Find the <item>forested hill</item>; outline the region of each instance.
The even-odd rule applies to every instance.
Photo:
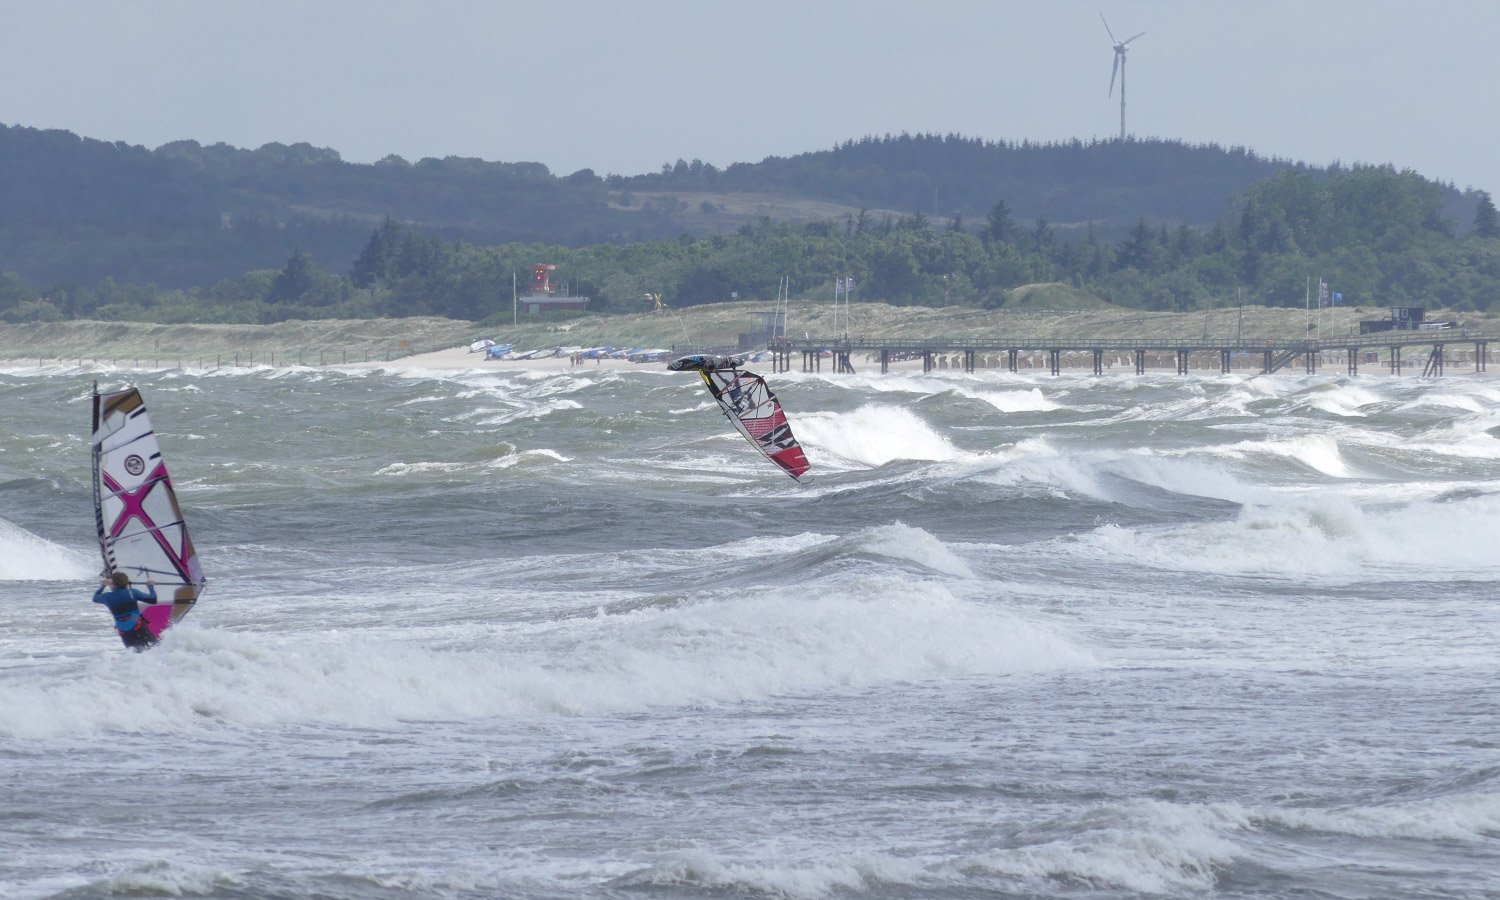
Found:
[[[556,179],[542,164],[489,162],[456,158],[423,160],[413,165],[392,157],[375,165],[346,164],[335,151],[302,144],[269,144],[253,151],[181,140],[156,149],[80,138],[71,132],[0,126],[0,271],[12,271],[35,283],[115,281],[173,287],[206,284],[264,268],[278,268],[299,247],[330,268],[347,269],[375,227],[389,215],[436,235],[482,242],[517,240],[581,245],[595,242],[639,240],[677,233],[664,216],[611,209],[605,184],[591,175]]]
[[[410,162],[392,155],[374,164],[348,164],[332,149],[274,143],[252,150],[183,140],[153,149],[84,138],[69,132],[0,125],[0,272],[14,272],[31,284],[153,284],[168,289],[210,284],[255,270],[278,269],[299,249],[328,271],[347,271],[375,228],[388,217],[421,234],[476,244],[525,243],[577,247],[733,232],[764,220],[853,222],[863,214],[871,225],[916,213],[977,228],[999,200],[1023,225],[1045,219],[1063,240],[1082,239],[1086,226],[1101,240],[1121,239],[1143,217],[1154,225],[1207,225],[1221,216],[1235,195],[1278,172],[1294,168],[1320,179],[1338,172],[1258,156],[1249,150],[1159,140],[1012,144],[936,135],[865,137],[828,150],[718,168],[695,160],[664,164],[660,173],[600,176],[589,169],[558,177],[540,163],[507,163],[455,157]],[[1472,220],[1473,203],[1448,187],[1450,217],[1461,224]]]
[[[343,271],[322,266],[306,251],[295,251],[283,266],[180,291],[103,281],[94,287],[63,283],[31,288],[13,274],[0,272],[0,321],[41,322],[85,318],[119,321],[265,323],[288,320],[430,315],[500,322],[513,318],[515,276],[541,260],[556,266],[557,282],[590,299],[590,313],[640,309],[644,298],[676,307],[723,302],[737,297],[768,298],[785,288],[794,298],[824,297],[837,279],[853,279],[859,300],[905,305],[1006,307],[1027,302],[1027,285],[1061,282],[1073,310],[1101,300],[1127,308],[1183,311],[1241,304],[1305,307],[1316,279],[1319,301],[1345,306],[1416,306],[1457,311],[1489,310],[1500,295],[1500,213],[1484,191],[1474,195],[1475,213],[1466,234],[1443,210],[1448,189],[1411,172],[1383,166],[1318,174],[1300,170],[1283,171],[1245,190],[1210,227],[1153,225],[1141,216],[1120,240],[1104,241],[1090,228],[1077,240],[1063,240],[1042,217],[1029,227],[1010,216],[1006,202],[998,200],[978,226],[922,215],[797,223],[762,221],[722,234],[580,248],[514,243],[485,246],[445,239],[389,218],[374,229],[353,264]]]
[[[948,219],[957,212],[972,221],[985,215],[997,199],[1004,199],[1015,214],[1027,222],[1044,215],[1055,227],[1092,222],[1104,233],[1131,225],[1142,215],[1158,223],[1208,225],[1221,215],[1231,197],[1279,171],[1293,168],[1317,171],[1303,164],[1262,157],[1246,149],[1150,140],[1031,143],[990,142],[954,135],[899,135],[849,140],[834,149],[731,165],[721,171],[697,161],[664,165],[660,174],[630,179],[631,186],[640,189],[766,192],[831,201],[854,207],[884,208]]]

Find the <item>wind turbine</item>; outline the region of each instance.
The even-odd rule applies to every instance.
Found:
[[[1101,19],[1112,42],[1115,54],[1110,87],[1111,97],[1116,75],[1118,75],[1121,89],[1120,114],[1120,138],[1122,142],[1126,139],[1125,111],[1126,98],[1125,91],[1125,67],[1128,44],[1143,35],[1144,31],[1133,36],[1123,41],[1117,41],[1103,16],[1101,11]]]

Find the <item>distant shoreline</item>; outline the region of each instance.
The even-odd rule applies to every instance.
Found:
[[[680,352],[737,346],[742,335],[753,334],[774,303],[743,301],[652,313],[583,316],[573,319],[489,324],[429,317],[392,319],[291,321],[262,325],[162,324],[86,321],[0,325],[0,359],[11,365],[101,364],[148,367],[341,366],[458,369],[529,368],[551,370],[572,368],[567,357],[520,361],[490,361],[466,348],[477,339],[487,338],[525,350],[585,346],[642,347]],[[828,302],[794,301],[788,313],[787,331],[798,336],[847,334],[856,339],[880,340],[938,338],[960,343],[966,340],[1221,340],[1238,342],[1301,340],[1318,333],[1329,341],[1357,334],[1359,321],[1386,313],[1375,309],[1302,310],[1250,307],[1173,314],[1119,309],[1065,311],[906,307],[869,303],[836,313]],[[1449,375],[1465,372],[1464,354],[1472,367],[1472,347],[1453,336]],[[1474,330],[1500,335],[1500,317],[1469,314],[1459,320]],[[1064,371],[1092,371],[1092,358],[1063,355]],[[587,361],[585,367],[633,369],[652,366],[619,360]],[[856,352],[853,365],[862,373],[879,369],[879,363]],[[956,352],[940,357],[939,371],[962,370]],[[1106,355],[1105,366],[1133,371],[1133,360]],[[1149,357],[1149,369],[1175,371],[1175,360]],[[1344,371],[1344,362],[1327,360],[1318,369],[1326,375]],[[1361,363],[1360,372],[1389,372],[1383,361]],[[898,371],[922,370],[920,359],[891,364]],[[980,364],[984,370],[1004,369],[1005,360],[985,359]],[[1023,371],[1047,370],[1046,362],[1034,359]],[[1421,361],[1411,352],[1407,368],[1421,371]],[[1217,360],[1190,371],[1218,372]],[[793,371],[801,370],[801,354],[794,354]],[[1500,338],[1489,352],[1500,353]]]
[[[576,364],[569,355],[521,360],[488,360],[464,346],[386,361],[354,364],[350,368],[371,369],[496,372],[524,370],[553,372],[628,371],[666,371],[664,363],[635,363],[620,359],[586,359]],[[1065,357],[1060,373],[1067,375],[1092,375],[1092,354],[1075,352]],[[963,374],[962,353],[950,352],[935,356],[933,374]],[[1176,373],[1176,359],[1173,353],[1148,353],[1146,369],[1149,374]],[[1113,353],[1104,360],[1104,375],[1135,374],[1134,359]],[[1050,373],[1044,354],[1035,353],[1018,361],[1018,375]],[[879,361],[863,353],[854,353],[852,362],[858,375],[881,374]],[[1239,358],[1230,375],[1261,375],[1261,356]],[[1005,358],[989,353],[977,360],[976,373],[1007,371]],[[1500,367],[1481,373],[1472,372],[1472,359],[1467,365],[1449,363],[1444,377],[1500,374]],[[890,373],[923,373],[922,359],[891,361]],[[1339,360],[1321,362],[1317,375],[1344,375],[1346,362]],[[1215,353],[1210,363],[1189,369],[1188,375],[1221,375]],[[1361,375],[1389,376],[1386,362],[1360,364]],[[1422,360],[1408,357],[1402,375],[1408,377],[1421,374]],[[1294,361],[1277,374],[1304,374],[1302,363]],[[824,359],[814,372],[834,374],[832,359]],[[746,366],[763,374],[771,373],[770,361]],[[800,354],[793,357],[791,372],[803,372]],[[1207,363],[1209,354],[1195,354],[1192,362]]]

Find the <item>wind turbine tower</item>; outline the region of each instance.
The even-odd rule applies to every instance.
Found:
[[[1125,110],[1126,103],[1125,82],[1125,68],[1128,45],[1146,32],[1139,33],[1123,41],[1117,41],[1103,16],[1101,11],[1100,16],[1112,43],[1115,54],[1110,86],[1111,97],[1117,74],[1121,89],[1120,112],[1120,138],[1123,143],[1126,137]]]

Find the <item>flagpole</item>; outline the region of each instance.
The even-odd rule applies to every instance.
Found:
[[[1321,312],[1324,302],[1324,297],[1327,292],[1327,288],[1325,280],[1320,276],[1319,305],[1316,319],[1315,338],[1320,341],[1321,339]]]
[[[1311,316],[1310,299],[1311,295],[1310,282],[1310,276],[1308,276],[1306,281],[1305,292],[1305,329],[1303,339],[1306,340],[1306,332],[1312,330],[1307,326],[1311,326]]]
[[[518,327],[518,301],[516,275],[513,269],[512,274],[513,312],[513,330]]]
[[[842,280],[841,276],[836,276],[835,281],[835,294],[833,303],[832,335],[836,340],[838,332],[838,306],[839,296],[842,285]]]
[[[781,335],[784,341],[788,338],[787,321],[789,318],[789,276],[783,276],[782,283],[782,312]]]
[[[1236,343],[1239,344],[1243,342],[1243,315],[1244,297],[1242,288],[1237,288],[1236,292],[1239,305],[1239,310],[1237,324]]]
[[[844,340],[847,346],[849,338],[851,311],[850,303],[851,303],[852,276],[846,276],[844,296],[845,312]]]

